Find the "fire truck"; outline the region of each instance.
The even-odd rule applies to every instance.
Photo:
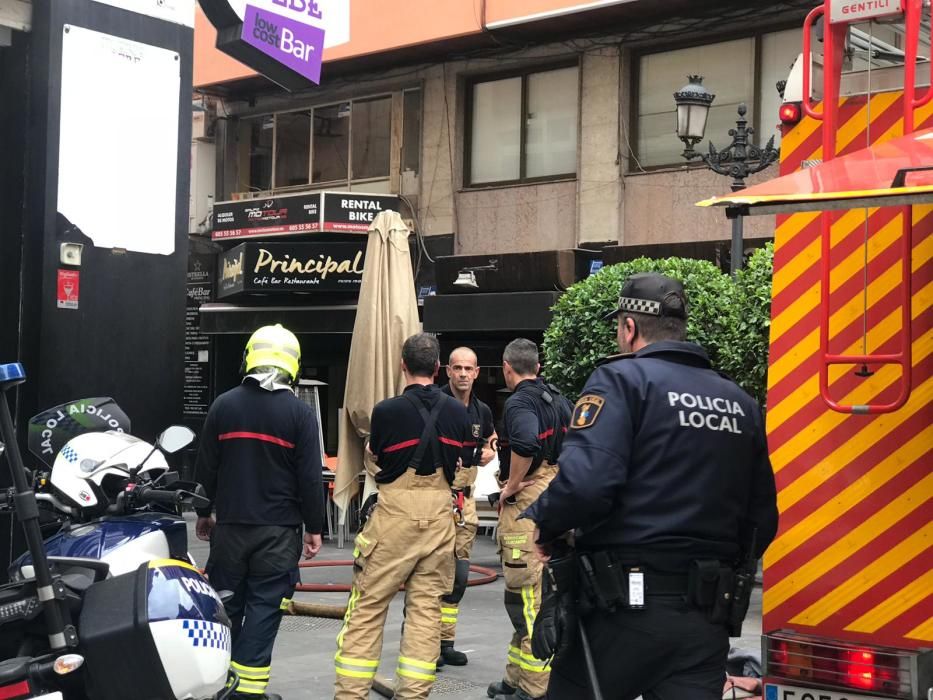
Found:
[[[933,700],[933,356],[933,90],[930,79],[929,9],[923,0],[828,0],[810,13],[804,24],[800,99],[783,104],[780,178],[700,204],[725,206],[729,217],[776,213],[767,412],[769,447],[778,489],[780,530],[764,559],[762,650],[765,700],[858,700],[888,698]],[[867,71],[843,74],[859,46],[867,56]],[[894,28],[900,46],[875,38]],[[872,68],[878,56],[901,65]]]

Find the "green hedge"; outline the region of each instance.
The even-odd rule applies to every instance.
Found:
[[[623,280],[629,275],[639,272],[660,272],[684,283],[689,305],[688,339],[705,347],[715,366],[728,374],[761,402],[764,398],[767,362],[772,250],[770,245],[753,253],[748,267],[735,281],[712,264],[705,261],[681,258],[653,259],[643,258],[606,267],[568,289],[555,306],[553,320],[545,333],[543,351],[546,377],[570,397],[576,399],[600,359],[618,352],[615,336],[615,323],[601,320],[603,315],[615,308]]]

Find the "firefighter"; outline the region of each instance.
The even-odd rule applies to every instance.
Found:
[[[311,408],[297,398],[292,389],[300,371],[300,347],[296,337],[280,325],[262,327],[253,333],[246,346],[241,371],[246,375],[240,385],[216,398],[204,423],[196,467],[197,478],[216,507],[216,525],[210,507],[198,511],[197,536],[212,543],[206,570],[213,588],[235,593],[226,606],[232,621],[232,668],[239,678],[233,698],[280,698],[265,692],[270,676],[272,651],[283,609],[287,606],[298,578],[298,562],[303,550],[309,560],[320,551],[323,514],[322,464],[316,419]]]
[[[421,332],[405,340],[401,366],[407,385],[402,395],[378,403],[372,411],[369,448],[380,470],[374,475],[380,491],[374,510],[355,541],[353,582],[343,626],[337,638],[335,698],[368,698],[382,651],[384,625],[389,605],[401,585],[405,585],[405,621],[398,660],[395,699],[426,698],[433,685],[440,645],[441,597],[451,591],[454,575],[454,515],[450,489],[466,443],[471,439],[466,407],[434,386],[433,379],[439,368],[439,348],[435,336]]]
[[[537,346],[528,339],[515,339],[504,349],[502,366],[505,382],[513,393],[505,403],[502,435],[499,443],[501,464],[500,469],[499,520],[497,537],[505,582],[505,607],[514,629],[507,656],[505,678],[489,685],[487,696],[501,700],[511,696],[515,700],[525,700],[544,697],[547,686],[550,668],[547,662],[536,659],[531,652],[531,640],[535,617],[540,606],[542,564],[534,554],[533,523],[519,515],[534,503],[557,473],[557,463],[572,408],[558,390],[537,376],[540,368]]]
[[[623,700],[643,695],[647,700],[718,700],[722,695],[731,624],[745,612],[731,604],[739,593],[734,583],[743,575],[749,596],[757,561],[775,535],[778,520],[774,478],[770,465],[761,411],[757,403],[732,381],[713,370],[703,348],[686,340],[687,301],[681,283],[654,273],[633,275],[624,282],[617,310],[606,316],[617,318],[617,341],[622,354],[611,358],[591,375],[576,405],[560,459],[560,474],[526,514],[537,524],[536,539],[542,558],[557,552],[563,533],[575,532],[574,562],[582,571],[577,596],[590,610],[579,610],[603,694]],[[592,691],[581,637],[571,638],[575,628],[571,597],[561,597],[560,615],[552,615],[550,596],[535,632],[535,650],[546,658],[557,651],[547,696],[554,699],[588,697]],[[555,578],[565,555],[550,563]],[[736,568],[736,562],[751,560],[751,567]]]
[[[452,490],[460,512],[460,520],[457,524],[455,546],[455,577],[453,590],[442,599],[441,618],[441,662],[456,666],[466,665],[468,661],[466,654],[454,648],[455,634],[460,601],[464,594],[468,582],[470,558],[478,527],[478,520],[473,490],[479,466],[486,466],[496,454],[490,446],[495,438],[495,431],[492,413],[488,405],[476,397],[472,390],[479,373],[478,360],[474,351],[467,347],[459,347],[451,352],[447,368],[448,384],[443,387],[442,391],[460,401],[467,409],[471,431],[471,438],[465,445],[463,464],[456,472]]]

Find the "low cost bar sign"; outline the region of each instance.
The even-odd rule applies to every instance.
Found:
[[[308,22],[322,20],[321,11],[313,0],[254,0],[246,5],[241,37],[245,42],[314,83],[319,85],[325,33],[323,29]]]
[[[64,309],[79,309],[79,271],[59,269],[57,280],[57,308]]]

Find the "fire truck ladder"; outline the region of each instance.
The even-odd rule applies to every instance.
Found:
[[[864,275],[863,354],[838,354],[829,352],[830,329],[831,213],[824,210],[821,215],[821,293],[819,342],[821,359],[819,380],[821,397],[832,410],[852,414],[878,414],[896,411],[908,401],[912,386],[912,284],[912,205],[901,206],[902,230],[900,238],[901,282],[899,290],[901,315],[899,352],[870,354],[867,350],[867,320],[868,260],[866,255]],[[843,53],[848,25],[843,23],[830,24],[825,12],[831,0],[811,11],[805,20],[803,32],[803,110],[806,115],[822,122],[822,147],[824,162],[836,156],[836,137],[839,124],[839,98]],[[830,365],[861,365],[856,374],[864,377],[871,376],[869,365],[898,364],[902,370],[898,396],[890,403],[842,404],[830,395],[829,379]],[[914,111],[933,100],[933,60],[931,60],[931,83],[921,98],[916,97],[916,65],[923,5],[923,0],[905,0],[904,13],[905,28],[904,131],[905,135],[914,131]],[[817,19],[824,16],[824,49],[822,110],[818,113],[810,101],[811,73],[811,31]],[[901,171],[890,186],[903,186],[907,173]],[[869,81],[868,104],[872,100]],[[866,250],[867,246],[867,213],[866,209]]]

